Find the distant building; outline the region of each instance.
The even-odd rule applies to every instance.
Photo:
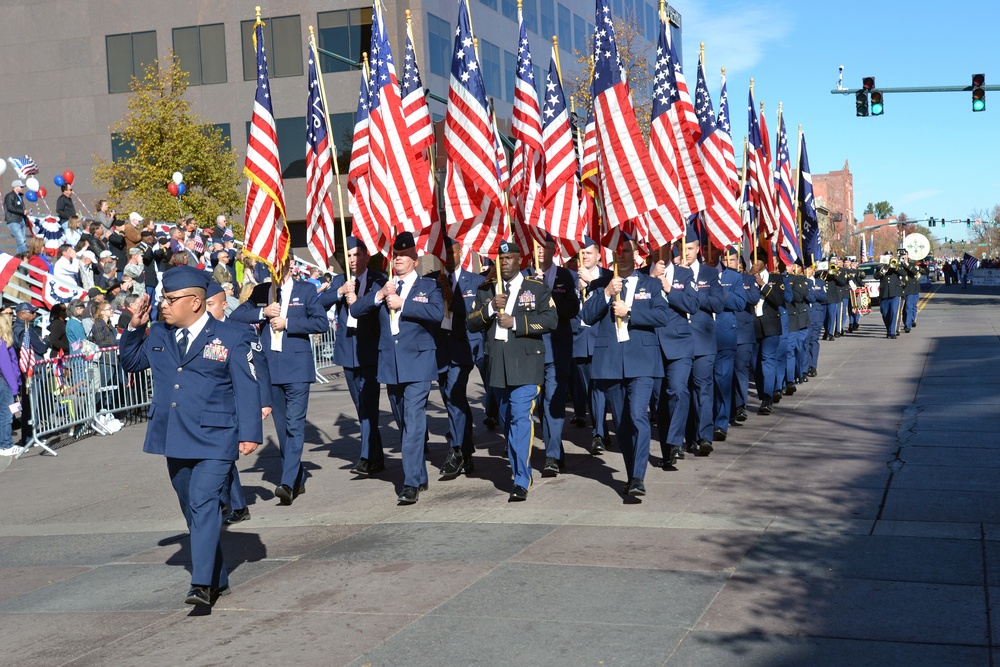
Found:
[[[819,174],[812,174],[812,178],[814,195],[817,199],[822,198],[828,211],[832,226],[832,236],[838,240],[844,239],[855,232],[853,177],[849,169],[848,161],[846,160],[842,170]]]

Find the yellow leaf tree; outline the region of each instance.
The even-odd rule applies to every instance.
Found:
[[[109,162],[95,155],[94,181],[109,193],[108,198],[119,211],[137,211],[149,219],[169,222],[192,212],[201,226],[211,226],[218,214],[233,216],[243,207],[243,196],[239,188],[241,173],[237,168],[238,155],[228,144],[219,127],[204,121],[200,115],[192,112],[190,103],[184,98],[189,74],[181,68],[177,58],[172,56],[170,69],[161,69],[158,60],[146,68],[142,79],[132,78],[127,114],[111,128],[118,135],[126,157]],[[182,172],[186,191],[179,199],[168,192],[168,186],[175,171]],[[240,217],[232,222],[237,238],[243,238]]]

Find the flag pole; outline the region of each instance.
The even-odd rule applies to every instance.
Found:
[[[709,236],[706,251],[706,260],[711,266],[713,261],[713,244],[707,224],[705,226],[706,235]],[[705,54],[705,43],[700,41],[699,61],[703,71],[704,70]]]
[[[795,202],[796,208],[796,218],[798,229],[800,246],[800,250],[803,260],[803,265],[805,265],[805,256],[804,239],[802,227],[802,212],[798,196],[798,190],[799,182],[802,178],[802,143],[803,129],[801,124],[798,124],[797,155],[797,165],[796,192]],[[810,266],[812,266],[813,259],[810,255]]]
[[[349,263],[347,256],[347,241],[346,218],[344,214],[344,206],[342,194],[341,178],[334,134],[329,123],[329,110],[321,65],[317,61],[317,79],[319,83],[320,93],[323,106],[324,122],[327,128],[328,144],[336,179],[338,204],[341,221],[341,239],[345,262],[345,274],[350,274]],[[314,27],[309,25],[309,42],[313,52],[319,60],[318,51],[315,40]]]

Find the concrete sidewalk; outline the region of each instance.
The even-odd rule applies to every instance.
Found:
[[[673,473],[650,467],[644,502],[624,500],[618,491],[625,479],[620,453],[590,457],[588,430],[566,425],[567,470],[555,479],[536,478],[526,503],[509,504],[510,472],[499,436],[482,428],[476,386],[476,476],[438,483],[436,473],[446,454],[445,416],[432,393],[431,486],[414,507],[398,507],[394,496],[402,480],[397,434],[384,400],[383,423],[391,450],[385,475],[359,481],[346,472],[357,455],[357,426],[342,378],[313,389],[307,434],[308,491],[290,507],[279,507],[272,493],[280,468],[273,430],[266,426],[267,444],[240,465],[253,519],[226,530],[224,545],[234,590],[207,614],[182,603],[189,581],[186,531],[161,458],[141,454],[145,424],[65,445],[56,458],[29,454],[0,473],[0,610],[2,663],[14,665],[231,665],[241,663],[404,666],[479,665],[988,665],[998,656],[989,608],[1000,583],[1000,439],[994,418],[1000,401],[999,297],[983,290],[940,287],[924,308],[912,333],[887,341],[877,312],[864,317],[861,332],[822,345],[819,374],[766,417],[752,416],[707,458],[686,458]]]

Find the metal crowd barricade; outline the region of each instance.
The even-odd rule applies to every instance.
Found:
[[[334,366],[333,359],[333,354],[335,343],[335,323],[331,321],[328,330],[321,334],[316,334],[311,337],[311,344],[316,370],[316,382],[323,384],[330,381],[319,371]]]
[[[33,366],[28,384],[32,436],[26,449],[38,446],[54,456],[56,452],[45,443],[43,437],[67,431],[72,435],[79,435],[87,431],[97,415],[105,413],[115,413],[149,406],[152,398],[152,378],[149,370],[139,373],[127,373],[120,368],[118,347],[101,349],[94,355],[76,354],[38,361]]]

